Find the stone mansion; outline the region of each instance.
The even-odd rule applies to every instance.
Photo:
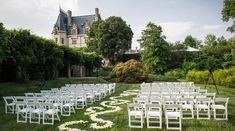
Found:
[[[91,15],[73,16],[72,17],[72,13],[69,9],[67,12],[67,13],[61,9],[60,9],[58,17],[56,22],[53,28],[52,35],[56,43],[69,46],[70,47],[86,47],[87,32],[88,32],[91,25],[94,21],[101,20],[101,17],[98,8],[95,8],[95,14]]]

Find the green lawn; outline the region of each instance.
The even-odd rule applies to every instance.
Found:
[[[16,114],[4,114],[4,103],[2,98],[0,104],[0,114],[1,112],[0,121],[0,131],[9,131],[20,130],[24,131],[41,130],[45,131],[58,130],[58,126],[68,121],[79,120],[86,120],[90,122],[83,124],[77,124],[68,127],[78,128],[88,130],[94,130],[89,128],[89,126],[92,122],[87,115],[84,115],[85,109],[81,110],[76,110],[76,114],[74,114],[69,117],[64,117],[60,116],[62,121],[56,122],[53,126],[33,124],[27,123],[16,123]],[[230,97],[229,106],[229,121],[201,120],[183,120],[183,130],[187,130],[189,131],[193,130],[198,131],[200,130],[205,131],[229,131],[235,130],[235,89],[222,87],[218,87],[220,93],[219,96],[226,97]],[[104,119],[111,120],[114,124],[113,128],[106,129],[107,131],[111,130],[115,131],[142,130],[142,131],[151,129],[146,129],[146,124],[143,129],[130,129],[128,126],[128,122],[127,105],[125,104],[121,106],[122,110],[118,112],[98,116]],[[40,89],[35,82],[30,82],[26,83],[17,84],[13,83],[8,83],[0,84],[1,92],[0,93],[1,97],[9,95],[22,95],[26,92],[39,92]],[[89,80],[55,80],[46,82],[46,86],[41,89],[47,89],[55,87],[59,87],[67,83],[88,83],[103,82],[105,81],[94,79]],[[116,92],[112,95],[118,95],[125,90],[132,89],[139,89],[139,84],[117,84]],[[124,99],[132,99],[132,97],[124,97]],[[99,103],[97,103],[91,106],[99,106]],[[163,130],[166,130],[164,122],[163,124]],[[215,92],[214,87],[212,87],[212,92]],[[108,101],[108,98],[103,99]],[[202,84],[198,86],[203,86]],[[155,128],[151,130],[156,130]]]

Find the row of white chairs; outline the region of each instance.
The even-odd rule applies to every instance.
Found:
[[[75,109],[82,109],[88,105],[90,105],[115,92],[115,88],[116,84],[115,83],[111,84],[88,84],[80,84],[82,85],[78,84],[77,83],[75,87],[74,84],[67,84],[63,87],[59,88],[53,88],[50,90],[43,90],[39,93],[25,93],[25,96],[9,96],[3,97],[5,102],[5,112],[8,113],[16,113],[17,115],[17,122],[27,122],[28,119],[30,123],[36,123],[30,119],[33,118],[36,114],[38,117],[37,121],[38,125],[40,122],[40,118],[44,120],[46,120],[43,118],[48,118],[48,114],[50,114],[53,121],[52,125],[53,123],[54,125],[54,120],[60,120],[59,117],[59,113],[63,116],[69,116],[73,113],[75,113]],[[45,108],[51,109],[49,111],[45,110]],[[42,124],[47,124],[47,123],[43,121]],[[44,104],[48,104],[47,106]]]
[[[228,120],[228,110],[227,110],[229,98],[216,98],[215,93],[210,93],[205,89],[201,89],[197,87],[192,83],[182,82],[184,83],[178,82],[168,82],[166,83],[162,82],[160,83],[142,83],[140,91],[137,97],[133,98],[133,103],[135,104],[130,104],[128,109],[129,119],[129,126],[134,127],[143,128],[143,119],[145,116],[147,119],[147,128],[162,128],[161,124],[162,122],[162,115],[165,111],[166,125],[167,129],[177,129],[181,130],[182,128],[181,123],[181,119],[194,119],[196,114],[196,119],[210,119],[213,114],[215,120]],[[151,109],[152,105],[156,106],[158,110],[155,114],[151,112],[152,108]],[[168,113],[168,107],[175,108],[170,111],[178,111],[175,113],[172,112]],[[150,118],[156,116],[158,120],[153,121],[149,120]],[[135,114],[138,109],[141,109],[141,116],[137,112],[138,115]],[[133,125],[132,122],[139,122],[141,125]],[[136,121],[131,119],[132,117],[137,118],[142,118]],[[172,116],[173,123],[170,121]],[[155,126],[151,126],[150,124],[154,124],[155,123]],[[131,110],[131,107],[134,107],[133,110]],[[171,127],[170,125],[177,125]],[[139,108],[140,104],[142,108]],[[156,126],[156,123],[158,123],[158,126]],[[137,104],[137,106],[132,106]]]
[[[156,104],[146,104],[145,107],[141,104],[133,103],[129,104],[128,105],[129,123],[129,127],[134,128],[143,128],[144,124],[144,119],[146,116],[147,122],[147,128],[157,128],[162,129],[162,125],[163,117],[162,118],[163,113],[162,109],[162,105]],[[167,129],[177,129],[181,130],[182,128],[181,119],[182,115],[181,108],[179,105],[175,104],[169,104],[171,105],[166,105],[164,109],[165,114],[166,124]],[[174,127],[172,127],[168,125],[173,124],[178,126]]]

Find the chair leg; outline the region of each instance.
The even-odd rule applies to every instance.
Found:
[[[210,119],[210,109],[208,109],[208,119]]]
[[[214,119],[216,120],[217,119],[216,114],[216,109],[214,109]]]
[[[129,127],[131,127],[131,116],[129,114]]]
[[[228,120],[228,113],[226,108],[225,111],[225,119]]]
[[[143,128],[143,114],[141,117],[141,128]]]
[[[7,108],[8,110],[7,105],[5,105],[5,113],[9,113],[7,111]]]
[[[160,129],[162,129],[162,116],[158,117],[160,118],[160,124],[159,122],[160,126]]]

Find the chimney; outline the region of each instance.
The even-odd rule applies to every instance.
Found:
[[[67,12],[67,14],[68,26],[72,26],[72,13],[69,9]]]
[[[95,8],[95,21],[100,20],[99,8]]]

